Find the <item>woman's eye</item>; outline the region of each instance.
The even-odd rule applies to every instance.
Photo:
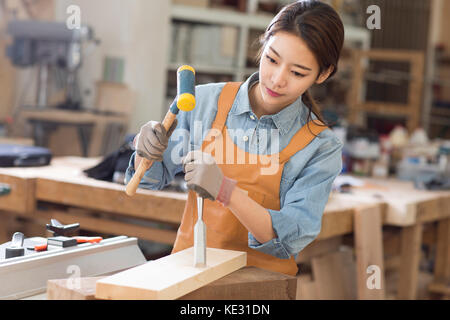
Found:
[[[271,56],[266,55],[267,59],[272,63],[275,63],[276,61],[270,57]]]
[[[293,71],[293,74],[297,77],[303,77],[306,75]]]

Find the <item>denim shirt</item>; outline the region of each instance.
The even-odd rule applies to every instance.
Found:
[[[332,130],[326,128],[309,145],[292,156],[285,164],[280,184],[280,211],[268,209],[276,236],[277,237],[265,243],[259,243],[249,231],[248,236],[248,247],[284,259],[296,257],[298,253],[316,238],[320,231],[323,212],[329,197],[333,181],[342,169],[342,143]],[[226,121],[226,126],[235,144],[246,152],[254,154],[271,154],[279,152],[286,147],[296,132],[306,124],[309,110],[303,103],[300,97],[293,103],[274,115],[264,115],[258,119],[250,105],[248,93],[250,88],[260,80],[257,72],[241,85]],[[160,190],[170,183],[176,174],[182,171],[181,160],[189,151],[199,149],[216,116],[218,98],[225,83],[212,83],[195,86],[196,108],[189,112],[180,111],[177,116],[178,124],[169,141],[168,147],[164,153],[162,162],[154,162],[141,181],[140,187],[156,190]],[[134,153],[130,160],[125,179],[126,184],[134,173]],[[312,120],[317,118],[311,112]],[[272,132],[277,132],[275,139]]]

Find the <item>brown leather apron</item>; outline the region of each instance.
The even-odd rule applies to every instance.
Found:
[[[248,196],[267,209],[280,210],[280,204],[279,189],[284,166],[288,159],[308,145],[315,137],[309,130],[307,125],[303,126],[293,137],[287,147],[279,153],[270,155],[258,155],[250,154],[237,147],[228,133],[225,123],[241,83],[233,82],[225,84],[218,101],[218,112],[210,130],[202,144],[202,151],[213,155],[224,175],[237,181],[237,186],[248,192]],[[281,259],[274,256],[257,251],[248,247],[248,231],[239,221],[230,210],[216,201],[205,199],[203,209],[203,217],[207,230],[207,247],[243,251],[247,252],[247,265],[291,275],[296,275],[298,271],[297,265],[293,257],[289,259]],[[193,246],[193,229],[197,219],[197,207],[196,194],[190,190],[182,219],[172,253],[180,251]],[[309,127],[316,136],[328,127],[317,125],[318,120],[309,122]],[[276,161],[275,169],[269,167],[275,163],[270,161]],[[268,174],[261,174],[265,168],[266,172],[273,171]]]

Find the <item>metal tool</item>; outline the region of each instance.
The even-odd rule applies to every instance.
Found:
[[[9,247],[5,248],[5,257],[6,259],[23,256],[24,254],[24,249],[23,245],[24,241],[24,234],[20,232],[15,232],[12,238],[11,244]]]
[[[50,224],[46,224],[46,229],[52,232],[54,232],[53,233],[55,237],[60,236],[71,236],[75,234],[79,229],[80,225],[81,224],[77,223],[66,225],[61,224],[58,220],[54,219],[51,219],[51,223]]]
[[[194,267],[206,267],[206,228],[205,224],[203,220],[203,211],[204,197],[197,196],[198,215],[198,219],[194,227]]]
[[[50,250],[37,253],[31,250],[26,250],[26,255],[12,259],[0,259],[0,300],[7,299],[20,299],[25,298],[40,299],[45,298],[46,294],[47,281],[51,279],[67,279],[75,281],[79,277],[94,277],[111,274],[143,264],[147,262],[138,245],[138,239],[119,236],[114,238],[104,239],[97,244],[83,243],[70,248],[54,247]],[[25,239],[24,243],[25,247],[47,242],[45,238],[37,237]],[[3,253],[5,245],[10,247],[10,243],[0,246],[0,252]]]

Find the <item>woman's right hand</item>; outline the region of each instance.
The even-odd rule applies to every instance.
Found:
[[[134,145],[138,156],[145,158],[152,161],[163,161],[163,154],[167,147],[170,136],[176,127],[177,125],[177,120],[176,118],[168,132],[165,129],[161,122],[154,121],[150,121],[141,127],[139,134],[136,136]]]

